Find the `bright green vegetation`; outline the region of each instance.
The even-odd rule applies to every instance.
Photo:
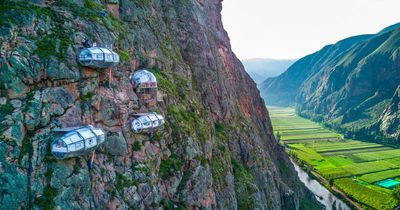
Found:
[[[83,95],[80,96],[82,97],[80,97],[82,101],[88,101],[92,99],[93,97],[93,96],[97,95],[93,92],[89,92]]]
[[[54,199],[57,195],[57,190],[49,185],[48,185],[46,186],[45,186],[43,191],[43,195],[38,198],[35,200],[35,204],[39,205],[40,206],[44,209],[53,209],[55,208],[55,204]]]
[[[141,142],[137,141],[135,141],[132,146],[132,151],[140,151],[142,147],[142,146]]]
[[[253,185],[255,178],[252,174],[249,169],[244,166],[239,162],[232,158],[232,162],[233,172],[235,176],[235,189],[237,197],[238,207],[240,209],[254,209],[258,206],[254,206],[255,201],[253,201],[251,196],[254,192],[254,187]]]
[[[118,54],[120,55],[121,61],[128,62],[129,60],[129,55],[130,57],[129,52],[122,50],[118,50]]]
[[[130,179],[122,174],[121,174],[117,172],[116,175],[116,183],[115,185],[117,190],[121,193],[123,193],[124,188],[127,187],[137,185],[139,184],[137,182]]]
[[[366,207],[366,209],[370,209],[371,207],[377,209],[392,209],[396,204],[395,198],[394,200],[389,190],[372,185],[365,184],[361,182],[357,182],[349,178],[344,178],[335,180],[334,184],[340,189],[354,199],[358,201]]]
[[[398,201],[394,198],[393,187],[400,186],[396,181],[400,181],[400,149],[397,149],[379,144],[359,141],[358,140],[344,139],[342,135],[323,127],[319,124],[297,116],[293,108],[287,108],[269,107],[269,111],[273,126],[275,135],[280,142],[286,145],[290,154],[294,157],[298,159],[300,163],[304,163],[310,166],[336,187],[358,202],[366,209],[391,209],[397,205]],[[386,183],[389,178],[390,187],[385,187],[381,183]]]
[[[160,172],[163,179],[166,180],[170,177],[176,175],[176,173],[180,170],[183,165],[183,161],[177,155],[173,154],[167,159],[162,161],[160,165]]]
[[[371,183],[376,182],[383,179],[388,178],[396,177],[400,176],[400,169],[394,169],[392,170],[382,171],[374,173],[368,174],[366,174],[360,177],[361,180]]]

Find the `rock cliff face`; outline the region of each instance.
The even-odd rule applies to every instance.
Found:
[[[301,115],[323,122],[327,125],[343,132],[349,137],[380,141],[385,140],[399,142],[400,137],[397,131],[393,130],[398,127],[399,117],[397,110],[398,102],[397,98],[400,81],[400,61],[399,57],[400,47],[400,23],[389,27],[374,35],[363,35],[349,38],[332,45],[327,46],[315,53],[301,59],[290,67],[286,72],[279,76],[265,81],[261,86],[262,94],[268,104],[285,106],[290,105],[295,105]]]
[[[383,134],[383,135],[393,139],[400,139],[400,87],[399,85],[394,95],[389,102],[379,120],[379,129]]]
[[[231,50],[228,37],[223,28],[220,15],[221,1],[194,0],[164,1],[140,0],[99,1],[83,0],[55,1],[38,0],[34,1],[4,1],[0,6],[0,38],[1,42],[0,79],[0,207],[7,209],[23,208],[44,209],[159,209],[185,208],[246,209],[279,209],[318,208],[315,200],[299,181],[283,149],[275,142],[267,111],[256,87]],[[155,74],[163,97],[151,111],[156,111],[166,116],[166,126],[150,140],[146,135],[133,134],[128,127],[134,113],[150,111],[142,106],[130,84],[129,77],[139,67],[149,68]],[[89,168],[87,162],[91,157],[90,153],[77,159],[57,160],[50,154],[49,144],[55,135],[53,128],[84,125],[91,124],[106,130],[107,140],[96,152],[93,168]],[[112,46],[121,56],[121,64],[112,69],[111,80],[107,70],[94,70],[77,65],[76,57],[84,37],[101,46]]]

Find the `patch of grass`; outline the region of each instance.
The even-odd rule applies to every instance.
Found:
[[[44,175],[48,181],[50,181],[53,174],[53,170],[54,171],[52,167],[51,169],[50,165],[47,169],[47,170]]]
[[[5,104],[0,106],[0,119],[2,119],[7,115],[11,114],[12,113],[14,109],[12,105],[8,99],[7,102]]]
[[[129,60],[129,52],[122,50],[118,50],[118,53],[120,57],[121,61],[126,62],[130,61]]]
[[[135,141],[132,146],[132,150],[135,151],[140,151],[142,147],[142,146],[141,142],[137,141]]]
[[[5,21],[9,23],[14,23],[18,25],[25,16],[29,16],[33,14],[38,18],[43,19],[49,18],[51,20],[49,24],[50,28],[45,34],[38,30],[39,38],[35,39],[36,48],[35,53],[36,54],[43,58],[48,58],[51,56],[55,56],[60,60],[65,61],[68,47],[73,46],[74,42],[71,36],[74,32],[67,28],[63,25],[68,21],[67,16],[62,15],[52,7],[43,7],[36,4],[25,1],[20,2],[10,1],[4,1],[0,7],[0,11],[6,11],[2,17],[1,22]],[[125,29],[117,19],[109,15],[104,5],[92,0],[84,0],[84,8],[70,1],[56,1],[53,5],[55,9],[56,6],[72,13],[74,17],[81,17],[89,20],[93,22],[97,22],[106,26],[109,30],[113,30],[115,32],[119,32]],[[18,11],[18,15],[14,15],[15,11]]]
[[[165,210],[186,210],[189,208],[185,207],[188,205],[186,205],[182,202],[175,202],[171,200],[167,199],[163,199],[161,202],[161,204],[164,209]]]
[[[30,140],[30,138],[27,134],[22,141],[21,153],[21,157],[22,157],[26,154],[29,154],[27,155],[32,156],[33,152],[33,148],[32,144]]]
[[[54,161],[53,156],[51,152],[51,143],[49,143],[46,148],[46,153],[43,161],[46,163],[50,163],[53,159]]]
[[[96,3],[92,0],[86,0],[86,2],[84,2],[84,7],[82,7],[75,3],[71,1],[56,1],[53,6],[57,6],[62,7],[67,10],[71,11],[74,16],[76,16],[89,19],[91,21],[101,23],[101,21],[99,20],[105,19],[104,14],[107,14],[105,7],[101,4]],[[60,19],[63,16],[59,16]]]
[[[183,163],[182,159],[175,154],[173,154],[167,159],[162,161],[160,165],[160,173],[163,180],[166,180],[172,176],[176,175],[180,170],[183,165]]]
[[[116,182],[115,186],[118,192],[123,193],[125,187],[136,186],[139,184],[133,180],[131,180],[124,176],[124,175],[117,172],[116,173]]]
[[[185,100],[188,93],[188,92],[187,88],[190,81],[186,78],[182,76],[176,74],[174,75],[175,81],[175,82],[177,89],[178,95],[181,99]]]
[[[216,132],[217,141],[218,140],[225,142],[228,140],[228,134],[229,134],[232,127],[226,126],[225,124],[218,122],[214,124],[214,128]]]
[[[169,93],[171,97],[177,97],[185,101],[188,93],[187,88],[189,81],[189,80],[177,74],[173,74],[173,73],[168,75],[163,72],[156,69],[151,69],[150,71],[154,74],[157,80],[158,86],[165,91]]]
[[[237,197],[238,207],[240,209],[254,209],[258,207],[254,205],[254,203],[253,199],[251,195],[253,194],[254,190],[253,184],[255,183],[255,179],[254,177],[247,167],[243,166],[240,162],[234,159],[231,160],[234,175],[235,177],[235,189]]]
[[[174,204],[171,200],[163,199],[161,202],[162,205],[165,210],[171,210],[175,209],[174,206]]]
[[[73,45],[73,42],[67,31],[65,31],[65,28],[58,22],[56,22],[55,28],[51,29],[53,33],[47,35],[40,39],[37,39],[35,43],[36,43],[37,47],[35,51],[35,53],[41,57],[45,58],[49,58],[50,56],[54,56],[58,58],[60,60],[66,60],[66,55],[67,55],[66,51],[68,47]]]
[[[85,0],[84,3],[84,7],[85,7],[91,10],[97,10],[103,8],[103,5],[98,3],[93,0]]]
[[[225,131],[225,125],[222,123],[215,123],[215,129],[217,133],[221,133]]]
[[[213,181],[214,188],[222,191],[222,190],[226,188],[227,184],[226,181],[226,177],[228,173],[231,161],[230,158],[230,152],[226,147],[223,142],[219,141],[216,141],[213,146],[213,153],[212,158],[210,162],[210,166],[212,171]]]
[[[190,170],[184,170],[182,178],[177,188],[177,192],[179,192],[183,190],[186,186],[186,185],[190,178],[191,174]]]
[[[161,135],[160,134],[156,132],[156,133],[153,134],[151,141],[160,141],[161,139]]]
[[[139,6],[144,7],[146,7],[151,5],[152,1],[153,0],[137,0],[135,1]]]
[[[283,174],[288,174],[292,173],[292,172],[288,165],[283,159],[279,158],[277,159],[278,161],[278,166],[282,173]]]
[[[89,92],[83,95],[80,96],[82,97],[80,97],[82,101],[86,102],[92,99],[93,97],[93,96],[97,95],[93,92]]]
[[[12,105],[9,101],[8,99],[6,103],[6,104],[0,106],[0,135],[5,129],[6,131],[6,126],[2,125],[1,123],[5,118],[8,115],[13,114],[11,113],[15,110],[14,109]]]
[[[37,53],[40,57],[49,58],[52,54],[53,56],[55,51],[54,49],[56,48],[57,40],[53,38],[47,37],[46,37],[41,40],[36,41],[37,48],[36,51],[36,55]]]
[[[200,156],[199,158],[198,156],[199,162],[200,160],[201,165],[206,166],[204,165],[209,164],[209,160],[205,157],[204,156]]]
[[[78,174],[79,173],[81,169],[81,165],[80,165],[79,161],[76,161],[73,167],[72,175],[73,174]]]
[[[28,112],[32,105],[33,105],[33,101],[35,93],[36,92],[32,91],[28,93],[27,92],[25,99],[26,103],[24,107],[23,112]]]
[[[55,208],[55,202],[54,200],[58,193],[57,190],[49,185],[48,185],[44,188],[43,195],[38,198],[34,201],[34,203],[46,210],[51,210]]]
[[[182,56],[180,52],[179,47],[173,37],[172,37],[168,35],[166,36],[159,37],[161,38],[160,44],[160,48],[163,54],[173,61],[173,62],[181,64],[184,63]]]
[[[185,105],[179,104],[175,104],[177,105],[169,105],[167,108],[168,115],[167,116],[167,121],[172,128],[173,130],[173,135],[176,137],[187,134],[188,135],[192,135],[196,133],[196,127],[199,126],[199,121],[197,116],[195,112],[190,112]]]
[[[169,92],[168,93],[177,95],[177,93],[176,86],[172,83],[170,78],[163,72],[155,69],[151,69],[150,71],[154,74],[157,80],[158,86],[165,91]]]
[[[226,146],[223,144],[219,144],[218,149],[223,153],[225,153],[227,150]]]

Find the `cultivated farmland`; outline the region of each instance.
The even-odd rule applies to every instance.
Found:
[[[296,115],[294,109],[288,108],[268,107],[273,126],[275,135],[280,142],[286,145],[290,153],[310,166],[336,187],[358,202],[366,209],[392,209],[399,203],[392,195],[393,188],[387,189],[376,184],[389,179],[400,181],[400,150],[379,144],[359,141],[358,140],[344,139],[342,135],[330,130],[324,128],[319,124],[300,117]]]

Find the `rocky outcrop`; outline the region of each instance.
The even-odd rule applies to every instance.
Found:
[[[399,68],[400,64],[399,53],[400,24],[389,27],[374,35],[363,35],[349,38],[332,45],[327,46],[315,53],[301,59],[290,67],[286,72],[279,76],[265,81],[261,86],[262,94],[268,104],[284,106],[295,105],[300,115],[325,123],[328,127],[344,132],[347,137],[378,141],[398,141],[398,138],[386,131],[389,125],[397,126],[396,117],[387,117],[391,109],[390,101],[400,83]]]
[[[220,15],[221,1],[186,0],[174,1],[129,0],[107,1],[74,0],[60,1],[38,0],[34,1],[4,1],[0,7],[0,38],[1,42],[0,101],[0,207],[7,209],[21,208],[46,209],[144,209],[199,208],[212,209],[282,209],[319,208],[315,200],[296,177],[295,172],[282,148],[275,142],[267,111],[256,87],[232,52],[227,35],[223,28]],[[165,128],[154,135],[150,141],[147,135],[134,134],[130,131],[129,123],[135,113],[149,111],[148,107],[142,106],[131,86],[129,76],[139,67],[148,68],[155,74],[163,97],[151,111],[162,113],[166,118]],[[53,128],[79,125],[91,124],[104,129],[107,135],[107,142],[97,149],[92,168],[88,166],[91,154],[65,160],[56,160],[50,153],[49,144],[55,135]],[[111,45],[121,55],[121,64],[111,70],[112,78],[107,70],[96,70],[78,66],[76,59],[83,39],[89,39],[101,46]]]
[[[396,91],[394,95],[387,106],[386,107],[383,113],[380,118],[380,130],[384,135],[396,140],[398,143],[400,140],[400,86],[399,86]]]

